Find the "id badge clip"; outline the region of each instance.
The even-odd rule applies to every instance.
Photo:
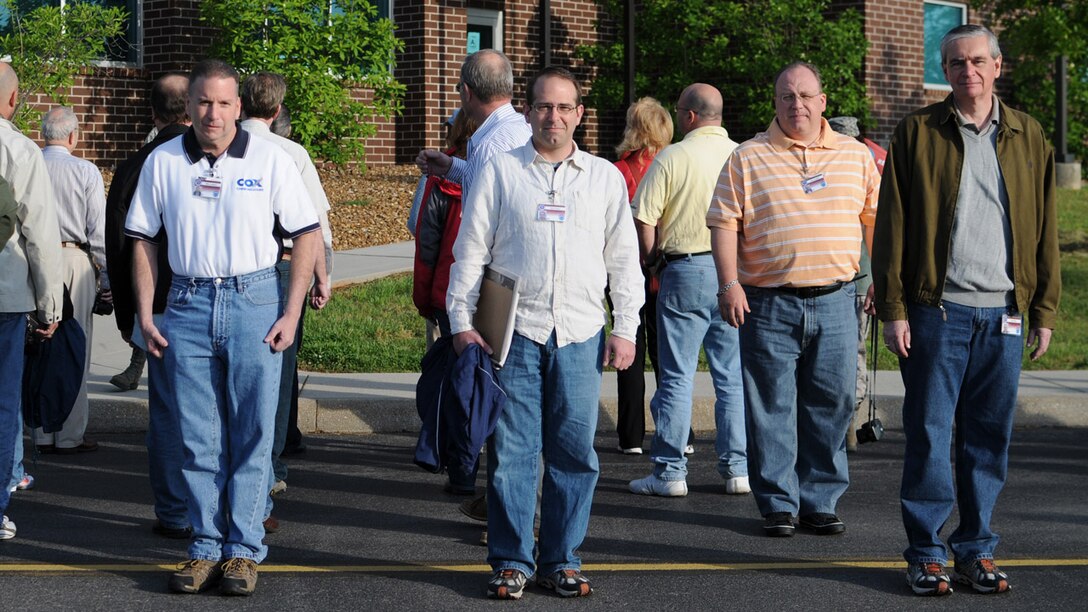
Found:
[[[806,177],[800,183],[805,194],[809,194],[823,189],[827,187],[827,183],[823,172],[810,177]]]
[[[553,203],[546,203],[538,204],[537,208],[536,217],[537,221],[543,221],[559,223],[565,223],[567,208],[564,204],[552,202]]]
[[[1022,336],[1022,328],[1023,320],[1021,315],[1011,315],[1007,313],[1002,315],[1001,324],[1001,333],[1005,335],[1018,336]]]

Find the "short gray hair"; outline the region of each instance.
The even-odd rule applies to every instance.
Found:
[[[511,99],[513,95],[513,80],[512,67],[508,59],[502,52],[492,49],[484,49],[471,54],[466,58],[461,68],[461,82],[469,86],[475,96],[479,98],[482,102],[487,103],[500,99]]]
[[[66,140],[70,134],[74,132],[80,127],[76,116],[72,108],[61,106],[53,108],[44,115],[42,121],[42,136],[47,141],[57,141]]]
[[[941,61],[943,67],[947,62],[947,56],[946,49],[956,40],[981,36],[987,36],[990,49],[991,58],[996,59],[1002,55],[997,37],[990,29],[982,25],[970,24],[966,24],[954,28],[945,34],[940,43]]]

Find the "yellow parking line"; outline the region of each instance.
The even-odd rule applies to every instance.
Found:
[[[670,563],[637,562],[591,563],[582,567],[587,571],[608,572],[737,571],[825,570],[841,568],[868,569],[905,569],[905,562],[895,560],[855,560],[825,559],[798,561],[716,563],[710,562]],[[261,564],[261,573],[372,573],[376,574],[434,572],[486,573],[491,570],[486,564],[417,564],[380,565],[317,565]],[[107,573],[172,571],[178,566],[173,563],[60,564],[42,563],[0,563],[0,574],[25,573]],[[1007,567],[1088,567],[1088,558],[1039,558],[1035,559],[1001,559],[1000,566]]]

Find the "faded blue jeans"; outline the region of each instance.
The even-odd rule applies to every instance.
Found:
[[[945,302],[943,309],[912,303],[907,305],[912,340],[908,358],[899,360],[905,390],[903,417],[906,446],[900,495],[903,520],[909,545],[903,554],[908,562],[945,563],[949,557],[939,534],[958,501],[960,523],[948,539],[955,560],[963,562],[992,557],[999,538],[989,527],[997,498],[1006,480],[1008,455],[1025,337],[1001,334],[1001,319],[1007,308],[976,308]],[[949,451],[955,427],[955,470],[953,474]]]
[[[175,276],[169,292],[162,332],[170,344],[163,354],[176,400],[179,428],[185,456],[182,473],[188,488],[188,515],[194,533],[189,549],[190,558],[216,560],[243,557],[259,562],[266,556],[263,522],[268,486],[282,358],[263,341],[281,311],[281,291],[275,267],[229,278],[189,278]]]
[[[147,380],[149,421],[145,441],[148,451],[149,479],[154,499],[154,510],[157,518],[164,526],[173,529],[181,529],[189,527],[186,502],[188,494],[182,471],[184,456],[172,391],[164,360],[147,354]],[[146,352],[146,345],[139,326],[134,326],[131,341]],[[161,326],[162,315],[154,315],[156,324]]]
[[[488,443],[488,562],[494,570],[517,569],[530,577],[537,571],[546,576],[563,569],[580,569],[582,560],[575,554],[587,532],[592,500],[599,473],[598,459],[593,445],[598,415],[604,341],[603,331],[583,342],[557,347],[555,332],[543,346],[515,332],[506,364],[498,372],[498,381],[507,394],[506,406]],[[534,546],[533,531],[539,466],[542,453],[544,466],[542,490],[539,547]]]
[[[664,480],[681,481],[687,478],[687,459],[684,453],[691,427],[693,386],[700,346],[704,348],[715,391],[716,450],[718,457],[718,472],[725,479],[748,475],[743,390],[738,332],[721,318],[718,307],[716,271],[713,258],[708,255],[681,258],[669,262],[662,273],[660,291],[657,297],[657,309],[659,386],[649,406],[656,426],[650,452],[655,475]]]
[[[856,292],[853,283],[846,283],[839,291],[808,299],[773,289],[744,287],[750,309],[740,330],[741,353],[748,429],[748,455],[751,486],[761,515],[784,511],[800,516],[816,513],[835,513],[837,502],[849,485],[844,436],[855,410],[857,323],[854,305]]]

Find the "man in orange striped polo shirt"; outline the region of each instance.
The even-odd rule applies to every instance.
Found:
[[[817,67],[798,61],[785,67],[775,80],[775,118],[766,131],[738,146],[723,169],[707,216],[719,284],[719,307],[724,320],[739,329],[749,446],[748,453],[750,483],[768,536],[785,537],[794,535],[796,516],[801,526],[820,536],[844,533],[845,525],[836,515],[836,503],[849,485],[844,437],[854,409],[856,337],[855,290],[852,281],[858,273],[863,234],[870,245],[880,179],[871,155],[863,144],[834,132],[823,117],[827,102]]]

